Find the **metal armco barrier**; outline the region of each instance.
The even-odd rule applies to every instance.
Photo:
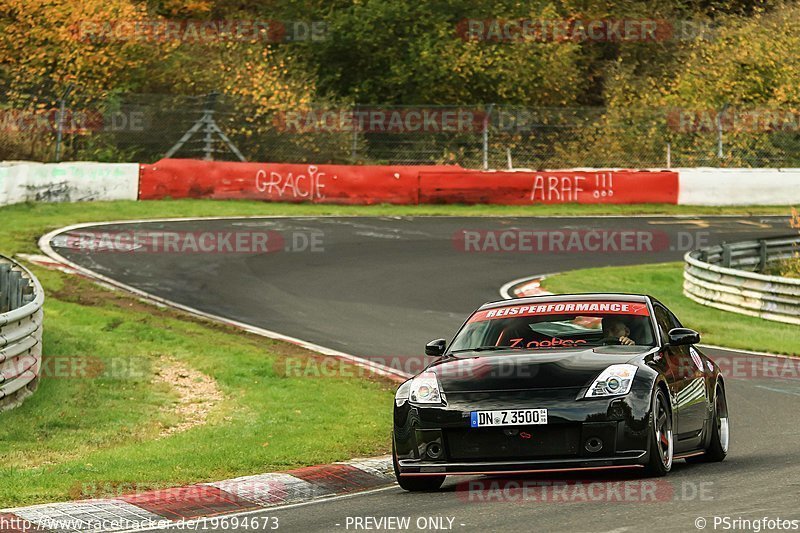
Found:
[[[41,365],[44,292],[38,280],[25,268],[8,258],[0,255],[0,410],[8,409],[16,406],[28,396],[34,392],[38,384]]]
[[[685,254],[684,294],[698,303],[720,309],[770,320],[800,325],[800,279],[760,274],[769,262],[790,258],[797,253],[800,242],[800,236],[796,236],[731,243],[693,251]]]

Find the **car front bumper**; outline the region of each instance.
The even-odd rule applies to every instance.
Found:
[[[448,395],[446,405],[424,406],[407,402],[396,402],[394,416],[394,445],[399,475],[464,475],[640,467],[647,462],[649,451],[650,388],[635,389],[623,397],[604,399],[582,399],[579,389],[559,389],[524,391],[455,393]],[[527,408],[547,408],[548,423],[543,425],[470,428],[471,411]]]

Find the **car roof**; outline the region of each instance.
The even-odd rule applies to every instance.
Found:
[[[576,293],[573,294],[545,295],[510,299],[488,302],[482,305],[479,310],[489,309],[513,305],[554,302],[585,301],[607,301],[605,300],[646,303],[652,298],[648,295],[640,294],[616,293]]]

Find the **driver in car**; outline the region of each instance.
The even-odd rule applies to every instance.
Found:
[[[631,333],[630,328],[620,319],[613,317],[605,317],[602,322],[602,326],[604,337],[604,344],[632,345],[637,344],[630,337]]]

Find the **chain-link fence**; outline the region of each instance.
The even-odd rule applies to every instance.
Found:
[[[229,160],[366,164],[430,164],[451,163],[473,168],[564,168],[589,167],[658,168],[706,166],[719,167],[800,167],[800,114],[785,110],[724,108],[717,110],[614,108],[527,108],[490,104],[471,106],[348,106],[321,104],[297,110],[264,110],[255,102],[215,94],[195,96],[125,94],[96,99],[70,91],[51,97],[30,97],[0,103],[0,160],[76,160],[152,162],[166,156]]]

